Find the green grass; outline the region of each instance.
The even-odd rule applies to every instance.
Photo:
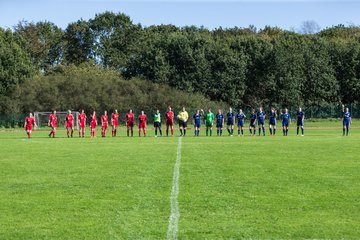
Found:
[[[360,149],[360,130],[355,120],[349,137],[341,137],[341,121],[315,122],[308,121],[305,137],[295,137],[293,125],[289,137],[283,137],[279,130],[276,137],[204,137],[194,138],[191,130],[182,141],[179,202],[180,214],[178,238],[183,239],[237,239],[241,238],[268,239],[301,239],[305,238],[332,239],[357,239],[360,235]],[[35,131],[32,139],[28,140],[23,132],[16,131],[0,132],[0,239],[165,239],[170,212],[170,198],[178,138],[155,138],[151,136],[146,138],[126,138],[123,127],[118,138],[68,139],[62,130],[56,139],[48,139],[47,132]]]

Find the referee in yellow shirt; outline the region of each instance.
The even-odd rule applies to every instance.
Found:
[[[179,121],[179,124],[180,134],[181,132],[180,136],[185,136],[186,134],[187,122],[189,117],[188,113],[185,109],[185,106],[184,108],[183,106],[182,111],[180,111],[177,117],[178,117]]]

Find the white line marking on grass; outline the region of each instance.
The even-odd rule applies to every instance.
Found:
[[[174,167],[173,176],[173,181],[171,194],[170,198],[171,208],[171,214],[170,214],[168,227],[167,234],[167,239],[177,239],[178,225],[180,215],[179,208],[178,198],[179,190],[180,165],[181,163],[181,155],[182,137],[180,137],[178,141],[177,149],[176,162]]]

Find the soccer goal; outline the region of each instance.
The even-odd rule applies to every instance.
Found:
[[[48,125],[49,117],[52,112],[34,112],[34,115],[36,123],[38,128],[47,127]],[[67,112],[56,112],[57,120],[57,124],[58,128],[65,127],[65,118],[67,114]],[[79,129],[78,122],[78,117],[80,113],[75,111],[73,112],[72,110],[72,114],[74,117],[74,127],[75,129]]]

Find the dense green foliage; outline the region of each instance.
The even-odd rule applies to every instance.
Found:
[[[94,64],[84,64],[79,67],[72,65],[65,67],[57,67],[51,74],[44,76],[39,76],[26,80],[16,92],[21,104],[21,111],[47,111],[50,109],[71,109],[79,111],[83,109],[88,113],[94,110],[99,111],[107,110],[110,112],[117,108],[122,114],[132,108],[137,115],[142,109],[147,113],[151,113],[158,109],[165,111],[169,105],[178,111],[183,105],[190,109],[195,109],[203,106],[216,107],[225,107],[223,103],[210,101],[200,94],[190,94],[177,90],[166,85],[162,85],[148,81],[137,79],[125,80],[117,72],[110,70],[105,70]]]
[[[76,78],[87,79],[77,74],[72,80],[57,69],[72,69],[74,65],[80,68],[84,65],[95,64],[103,69],[104,78],[115,71],[121,76],[114,82],[128,79],[130,85],[141,79],[167,86],[189,93],[198,93],[213,101],[222,101],[234,107],[248,108],[258,106],[294,107],[301,105],[305,107],[318,107],[343,103],[349,104],[359,102],[360,96],[360,29],[354,26],[346,27],[341,25],[326,29],[316,34],[302,34],[271,27],[258,30],[251,26],[247,28],[218,29],[212,30],[190,26],[180,28],[172,25],[163,25],[144,27],[139,24],[134,24],[129,16],[108,12],[97,14],[93,19],[71,22],[64,31],[48,21],[35,23],[21,22],[12,30],[1,30],[0,73],[1,97],[7,101],[1,101],[0,112],[24,111],[28,107],[35,110],[70,106],[75,100],[68,103],[60,102],[79,92],[70,86],[90,86],[90,82],[84,83]],[[52,94],[52,90],[65,91],[62,98],[51,99],[44,104],[40,104],[33,98],[25,96],[18,97],[12,95],[16,88],[20,88],[20,92],[25,92],[35,86],[39,87],[47,94]],[[113,90],[100,89],[96,92],[92,103],[87,103],[88,108],[101,106],[113,107],[105,102],[121,87],[114,86]],[[69,89],[59,88],[56,84],[67,78]],[[27,97],[29,101],[24,107],[19,100]],[[85,104],[79,98],[73,109]],[[125,89],[122,94],[131,95]],[[24,78],[29,78],[23,87]],[[135,93],[139,94],[142,90],[138,88]],[[103,84],[111,80],[104,79]]]
[[[349,137],[341,137],[341,122],[323,122],[321,124],[306,122],[305,137],[295,137],[295,128],[293,124],[288,137],[204,137],[204,130],[200,137],[194,138],[191,131],[182,141],[178,200],[180,213],[178,239],[357,239],[360,234],[360,195],[359,128],[353,128]],[[148,138],[127,138],[123,126],[119,130],[120,137],[89,139],[89,133],[85,139],[76,138],[68,139],[64,131],[58,133],[58,138],[48,139],[47,132],[35,131],[32,139],[28,140],[24,132],[0,132],[0,237],[7,239],[165,239],[170,215],[170,198],[178,141],[177,137],[154,138],[150,129]],[[313,128],[309,126],[318,126],[323,129]],[[354,125],[359,126],[357,120]]]

